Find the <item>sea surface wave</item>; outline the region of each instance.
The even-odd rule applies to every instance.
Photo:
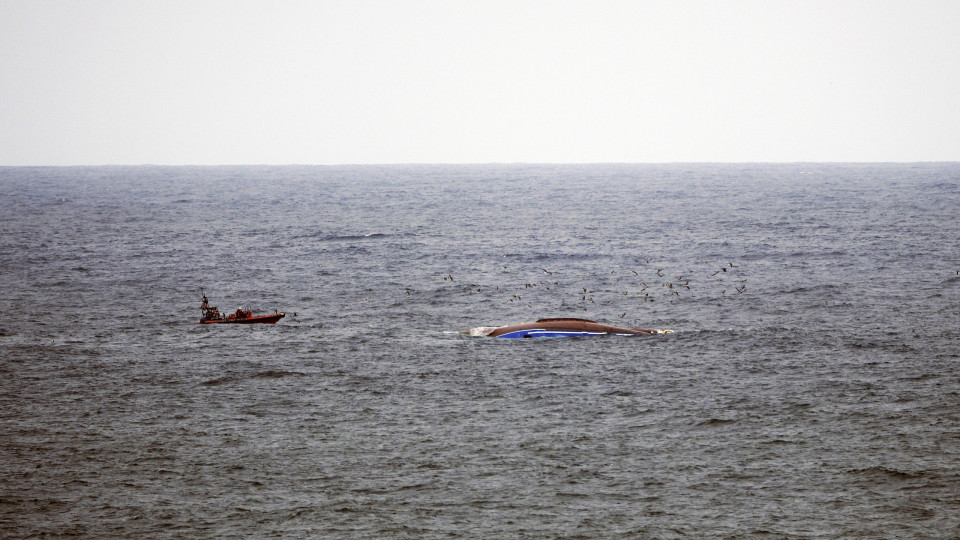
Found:
[[[0,513],[2,537],[573,538],[755,537],[760,538],[956,538],[960,520],[960,167],[957,163],[905,164],[466,165],[223,167],[0,167]],[[585,339],[503,340],[463,336],[463,329],[523,322],[546,317],[582,317],[620,326],[673,329],[673,334]],[[198,325],[201,288],[221,310],[286,311],[278,325]]]

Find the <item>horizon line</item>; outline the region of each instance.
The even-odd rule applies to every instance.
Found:
[[[112,163],[90,164],[24,164],[14,165],[0,164],[0,168],[44,168],[97,167],[305,167],[343,167],[366,166],[491,166],[495,165],[508,166],[590,166],[613,165],[779,165],[802,164],[863,165],[960,164],[960,160],[846,161],[807,161],[629,161],[563,162],[514,161],[464,162],[412,162],[322,163],[224,163],[214,164],[192,163],[174,164],[152,163]]]

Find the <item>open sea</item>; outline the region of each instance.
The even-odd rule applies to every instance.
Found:
[[[802,164],[1,167],[0,189],[0,538],[758,538],[959,538],[960,522],[960,163]],[[673,334],[569,339],[504,340],[460,335],[471,327],[505,325],[547,317],[583,317],[619,326],[672,329]],[[277,325],[199,325],[201,289],[222,311],[287,312]]]

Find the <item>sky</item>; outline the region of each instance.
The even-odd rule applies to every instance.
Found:
[[[795,1],[439,0],[228,0],[0,0],[0,165],[477,163],[854,162],[960,161],[960,0],[811,0]]]

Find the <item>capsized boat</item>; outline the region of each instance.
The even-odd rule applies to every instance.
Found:
[[[530,322],[498,327],[478,327],[461,333],[466,335],[505,338],[546,338],[599,336],[606,335],[629,336],[672,333],[672,330],[622,328],[604,324],[592,320],[577,318],[548,318]]]
[[[202,303],[200,307],[202,311],[202,317],[198,324],[274,324],[284,317],[286,313],[276,311],[273,313],[262,315],[255,315],[248,309],[238,308],[235,312],[228,314],[221,313],[216,306],[210,306],[206,296],[202,294]]]

